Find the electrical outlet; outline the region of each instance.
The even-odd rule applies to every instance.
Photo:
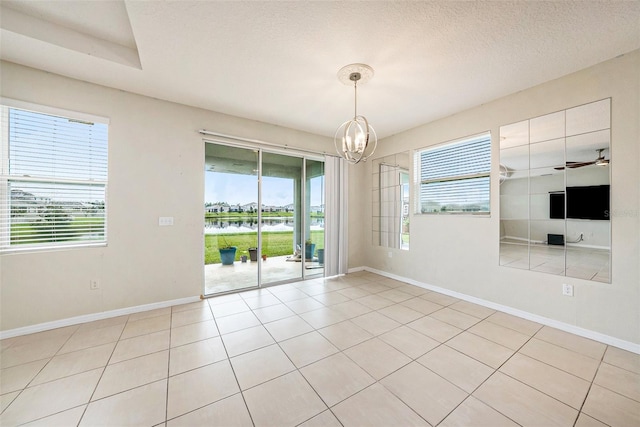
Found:
[[[574,295],[573,290],[573,285],[567,284],[563,284],[562,289],[562,294],[565,296],[570,296],[572,297]]]
[[[91,279],[90,282],[90,289],[93,290],[97,290],[101,287],[100,286],[99,280],[95,279]]]
[[[392,258],[393,254],[393,252],[389,251],[388,253],[388,257],[391,258]]]

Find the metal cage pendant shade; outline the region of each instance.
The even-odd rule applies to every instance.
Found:
[[[351,164],[356,164],[369,158],[374,152],[377,146],[377,136],[373,128],[365,117],[357,114],[357,83],[364,78],[367,80],[373,76],[373,69],[365,64],[352,64],[342,68],[338,74],[339,79],[344,83],[354,82],[354,117],[341,125],[337,130],[334,137],[334,141],[337,153]]]

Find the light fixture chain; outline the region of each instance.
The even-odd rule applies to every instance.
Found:
[[[354,80],[354,118],[357,117],[357,80]]]

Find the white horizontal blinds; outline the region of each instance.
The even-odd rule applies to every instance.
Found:
[[[3,107],[3,135],[2,142],[3,170],[0,197],[0,251],[73,245],[82,245],[106,242],[105,223],[105,208],[107,177],[107,153],[108,125],[101,123],[93,123],[13,108]]]
[[[420,178],[420,212],[425,213],[489,213],[491,154],[491,144],[490,133],[479,135],[451,144],[422,150],[417,153]]]

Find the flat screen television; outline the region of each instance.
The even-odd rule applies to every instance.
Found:
[[[566,218],[573,219],[609,220],[610,202],[610,185],[600,185],[596,186],[588,186],[566,187]],[[550,195],[550,219],[565,219],[565,192],[552,192]]]

